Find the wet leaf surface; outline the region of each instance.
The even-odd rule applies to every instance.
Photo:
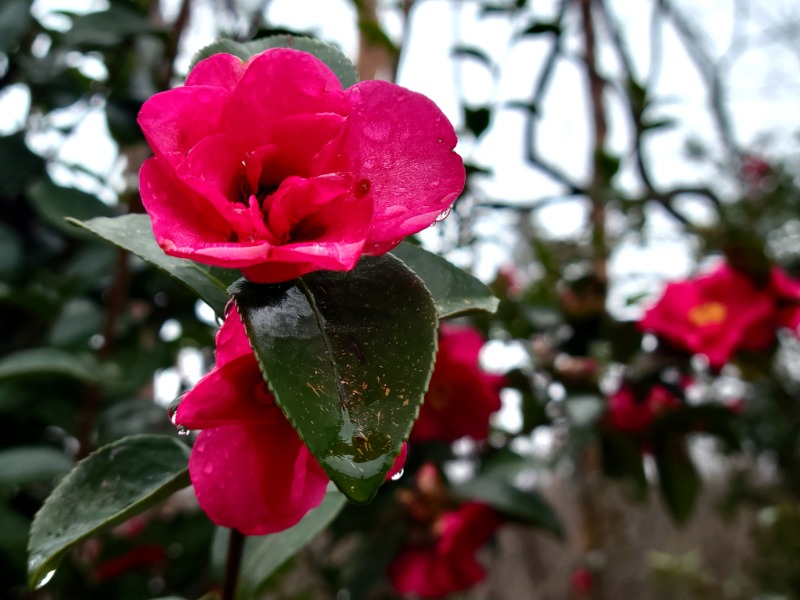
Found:
[[[372,500],[409,433],[430,379],[436,350],[437,316],[433,300],[420,279],[402,262],[390,255],[364,258],[352,272],[316,272],[290,283],[260,286],[240,279],[231,289],[263,373],[282,410],[336,485],[350,500],[363,503]]]
[[[83,460],[61,481],[34,518],[29,545],[28,570],[29,586],[34,587],[48,579],[51,572],[55,570],[63,557],[71,548],[102,531],[115,526],[157,504],[171,494],[189,485],[188,462],[189,448],[174,437],[147,435],[125,438],[98,450]]]

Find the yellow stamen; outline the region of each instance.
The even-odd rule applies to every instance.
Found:
[[[727,313],[726,307],[722,303],[715,301],[711,301],[696,306],[691,309],[688,314],[689,321],[696,326],[701,327],[722,323],[726,319]]]

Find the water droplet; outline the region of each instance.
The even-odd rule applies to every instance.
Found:
[[[179,436],[186,436],[190,435],[191,431],[189,429],[182,425],[177,425],[177,432]]]
[[[450,215],[452,209],[450,208],[449,208],[436,217],[435,222],[437,223],[441,222],[445,219]]]
[[[53,577],[55,574],[55,569],[54,569],[45,574],[44,576],[38,583],[35,588],[37,590],[41,588],[47,584]]]
[[[212,474],[214,470],[214,466],[213,463],[206,463],[203,468],[203,472],[208,475]]]
[[[176,420],[176,415],[178,407],[184,398],[186,394],[181,394],[174,399],[169,405],[167,409],[168,416],[170,420],[173,425],[177,425]]]
[[[398,472],[394,474],[391,478],[392,481],[396,481],[400,479],[403,475],[405,470],[401,468]]]

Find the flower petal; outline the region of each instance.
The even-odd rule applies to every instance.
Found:
[[[453,150],[457,142],[453,127],[437,106],[425,96],[384,81],[365,81],[345,90],[351,106],[345,133],[341,141],[340,153],[348,158],[352,166],[354,179],[368,182],[369,195],[375,206],[372,226],[365,248],[365,254],[380,254],[391,249],[403,238],[430,226],[439,215],[448,210],[461,192],[465,182],[465,172],[461,158]]]
[[[204,85],[221,87],[231,91],[241,78],[245,71],[245,63],[237,57],[229,54],[219,53],[211,56],[197,63],[187,77],[185,86]]]
[[[207,430],[200,433],[192,450],[189,462],[190,476],[200,505],[213,522],[221,526],[234,528],[246,535],[263,535],[283,530],[295,525],[307,512],[321,504],[329,479],[286,420],[274,425],[256,426],[228,426]]]
[[[175,414],[175,423],[191,430],[213,428],[228,425],[262,425],[275,424],[284,418],[267,387],[260,372],[254,354],[237,358],[221,367],[215,368],[198,382],[193,389],[188,392],[180,403]]]
[[[181,161],[199,141],[220,131],[220,123],[229,92],[222,87],[193,85],[177,88],[156,94],[147,100],[142,107],[138,116],[138,122],[153,152],[175,168]]]
[[[268,49],[248,61],[245,72],[232,94],[224,112],[223,128],[235,146],[246,151],[263,145],[269,140],[271,129],[279,121],[291,115],[325,113],[347,114],[347,104],[339,82],[333,72],[318,59],[310,54],[284,48]]]

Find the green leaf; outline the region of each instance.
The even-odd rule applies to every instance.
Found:
[[[28,30],[31,21],[30,10],[31,0],[5,0],[0,6],[0,52],[8,53],[14,50],[20,40]]]
[[[264,376],[284,413],[338,488],[352,501],[364,503],[372,499],[408,436],[427,387],[433,367],[437,340],[437,317],[434,302],[421,280],[402,262],[389,254],[378,257],[364,257],[352,272],[319,271],[292,282],[273,285],[258,285],[240,279],[231,289]]]
[[[495,73],[497,68],[493,61],[485,51],[475,46],[456,45],[452,50],[450,55],[460,58],[471,58],[476,60],[482,64],[493,73]]]
[[[35,348],[14,353],[0,360],[0,380],[16,377],[23,377],[47,375],[51,374],[64,376],[87,382],[101,382],[104,374],[99,370],[95,359],[90,355],[81,355],[52,348]]]
[[[434,299],[440,319],[449,318],[479,312],[494,313],[497,309],[499,301],[485,284],[471,275],[455,266],[443,258],[409,242],[403,242],[391,251],[391,254],[400,259],[422,279]]]
[[[491,109],[485,106],[474,108],[466,106],[463,107],[466,127],[471,131],[476,138],[480,137],[489,127],[491,120]]]
[[[69,222],[92,232],[96,235],[134,254],[147,262],[179,280],[193,290],[221,316],[224,312],[224,308],[228,300],[227,287],[241,275],[238,271],[206,266],[190,260],[172,257],[164,253],[155,240],[148,216],[143,214],[129,214],[113,218],[98,217],[85,222],[70,218]]]
[[[32,205],[42,217],[46,221],[55,228],[69,235],[81,237],[85,239],[95,239],[90,233],[70,225],[65,219],[69,217],[82,221],[101,216],[110,217],[115,213],[112,208],[100,201],[97,197],[74,188],[66,188],[58,186],[47,180],[40,180],[30,188],[29,195]]]
[[[642,452],[639,444],[628,435],[615,431],[602,431],[600,439],[603,473],[611,478],[628,480],[632,485],[632,490],[637,496],[642,497],[647,493],[647,481],[642,458]]]
[[[525,36],[533,36],[545,34],[552,34],[556,36],[561,35],[561,26],[559,22],[539,21],[534,21],[527,27],[523,31],[518,34],[520,37]]]
[[[189,485],[187,462],[190,449],[174,437],[143,435],[126,438],[98,450],[83,460],[62,480],[34,518],[29,545],[28,580],[31,587],[39,585],[58,565],[65,554],[77,544],[103,531],[113,527],[155,505],[173,493]]]
[[[358,82],[358,75],[353,64],[341,50],[334,46],[312,38],[287,35],[275,35],[244,42],[237,42],[227,39],[221,39],[201,49],[194,57],[191,64],[191,68],[204,59],[218,53],[227,53],[238,57],[244,61],[270,48],[290,48],[310,53],[320,60],[330,68],[340,81],[343,88],[347,88]]]
[[[679,524],[684,524],[691,515],[702,484],[696,469],[689,456],[684,437],[666,434],[657,436],[654,443],[654,452],[659,478],[659,485],[662,496],[670,513]]]
[[[560,538],[564,538],[564,530],[556,513],[537,491],[530,489],[522,489],[514,484],[514,480],[527,470],[537,468],[531,462],[510,451],[502,451],[490,459],[485,460],[477,476],[466,482],[453,487],[453,493],[465,499],[482,501],[505,514],[541,528]]]
[[[72,17],[72,28],[64,34],[63,41],[64,45],[114,46],[125,38],[154,32],[146,17],[139,12],[118,4],[113,4],[105,10]]]
[[[245,541],[244,553],[241,566],[237,597],[241,599],[258,597],[269,577],[287,560],[300,550],[335,518],[346,504],[346,498],[336,490],[327,493],[321,505],[317,508],[312,510],[297,524],[291,528],[278,533],[264,536],[248,536]]]
[[[43,481],[51,480],[68,472],[74,465],[74,460],[63,452],[48,446],[20,446],[0,451],[0,486],[18,486]]]

